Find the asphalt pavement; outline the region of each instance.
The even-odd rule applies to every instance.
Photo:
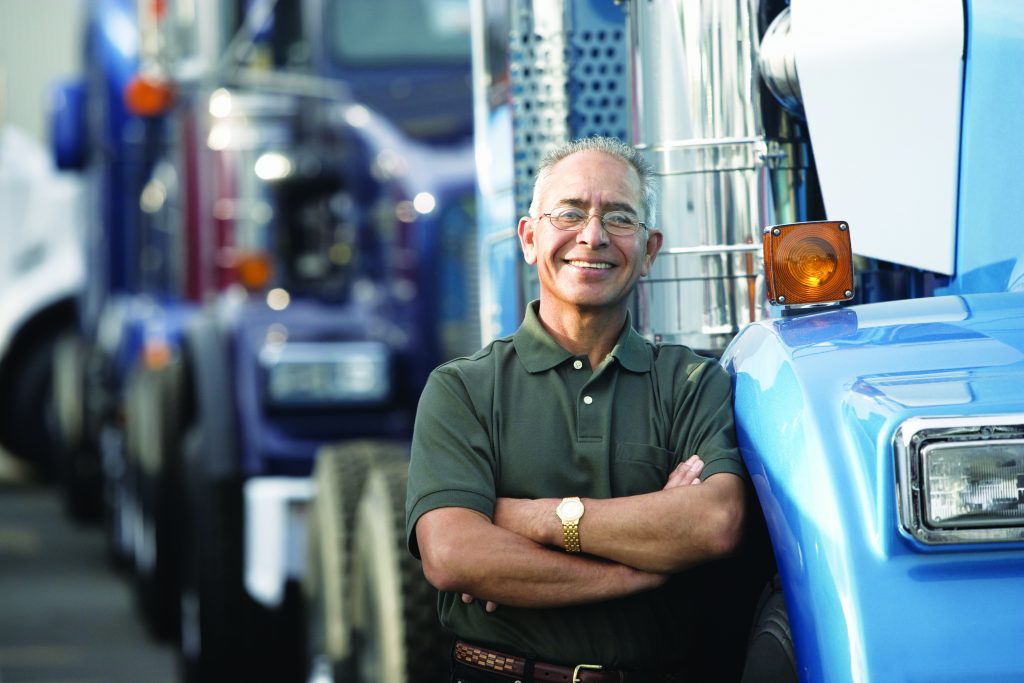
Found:
[[[178,679],[176,654],[172,645],[151,640],[135,609],[131,589],[125,575],[116,571],[109,559],[104,538],[99,526],[77,526],[64,515],[55,491],[33,479],[32,473],[19,462],[0,452],[0,683],[175,683]]]

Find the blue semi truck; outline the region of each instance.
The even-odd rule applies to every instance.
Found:
[[[62,376],[65,438],[78,458],[96,463],[97,481],[79,479],[79,493],[101,499],[114,557],[128,568],[146,621],[155,633],[179,641],[185,680],[299,680],[318,658],[306,645],[306,601],[300,587],[307,567],[307,517],[317,505],[312,475],[315,455],[328,444],[326,461],[358,464],[360,472],[401,461],[420,387],[435,364],[467,350],[478,339],[476,306],[472,296],[474,202],[467,3],[463,2],[396,2],[386,33],[378,29],[383,4],[349,1],[217,3],[106,1],[90,4],[84,107],[58,113],[68,131],[86,122],[88,152],[76,164],[95,178],[94,243],[97,258],[80,336],[67,344]],[[361,491],[363,475],[346,478]]]
[[[565,139],[592,134],[614,135],[637,146],[653,163],[661,188],[657,224],[667,237],[650,277],[641,282],[633,316],[649,339],[688,344],[719,359],[733,376],[738,439],[754,488],[748,539],[738,558],[705,567],[697,577],[717,601],[701,607],[716,668],[704,673],[713,680],[890,681],[1016,680],[1024,676],[1024,657],[1016,643],[1024,625],[1020,612],[1024,545],[1024,236],[1014,221],[1021,184],[1016,152],[1024,124],[1020,104],[1024,14],[1018,4],[1001,0],[853,3],[828,0],[761,1],[569,0],[547,4],[475,2],[478,156],[492,161],[480,175],[480,234],[485,335],[509,334],[536,286],[520,273],[514,223],[527,209],[533,168],[544,150]],[[774,261],[777,240],[791,236],[814,258]],[[849,235],[853,258],[820,240],[820,229]],[[848,265],[856,275],[830,295],[822,294]]]

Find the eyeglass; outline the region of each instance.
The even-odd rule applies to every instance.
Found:
[[[635,234],[638,230],[647,228],[645,223],[637,220],[633,214],[625,211],[611,211],[598,217],[603,227],[609,234],[619,236],[629,236]],[[576,208],[567,208],[558,211],[540,214],[547,217],[555,228],[560,230],[577,232],[583,229],[593,215]]]

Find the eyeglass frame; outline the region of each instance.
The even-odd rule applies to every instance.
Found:
[[[541,213],[538,219],[542,217],[547,217],[552,226],[556,229],[565,232],[580,232],[589,224],[590,220],[596,217],[603,229],[611,235],[623,237],[636,235],[641,229],[647,230],[649,226],[643,221],[636,220],[633,224],[634,229],[625,233],[612,232],[605,222],[605,216],[611,213],[618,213],[629,214],[629,212],[618,210],[612,210],[603,214],[587,213],[578,227],[574,228],[564,228],[559,226],[555,221],[561,219],[561,215],[553,216],[554,212],[549,212]],[[567,207],[555,210],[563,213],[567,211],[574,210],[574,207]]]

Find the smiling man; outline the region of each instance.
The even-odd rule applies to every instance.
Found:
[[[539,167],[529,216],[521,218],[518,230],[525,260],[537,268],[541,297],[528,307],[522,327],[512,336],[495,341],[471,357],[452,361],[434,371],[421,398],[414,433],[407,506],[410,551],[422,558],[426,578],[441,591],[438,616],[456,636],[452,681],[682,681],[701,653],[689,647],[700,627],[691,611],[695,587],[686,581],[689,567],[733,553],[741,537],[746,475],[735,445],[729,377],[716,362],[679,345],[654,345],[632,329],[628,305],[638,279],[648,273],[662,244],[662,234],[653,228],[655,196],[651,169],[634,149],[612,138],[590,138],[569,143],[549,154]]]

